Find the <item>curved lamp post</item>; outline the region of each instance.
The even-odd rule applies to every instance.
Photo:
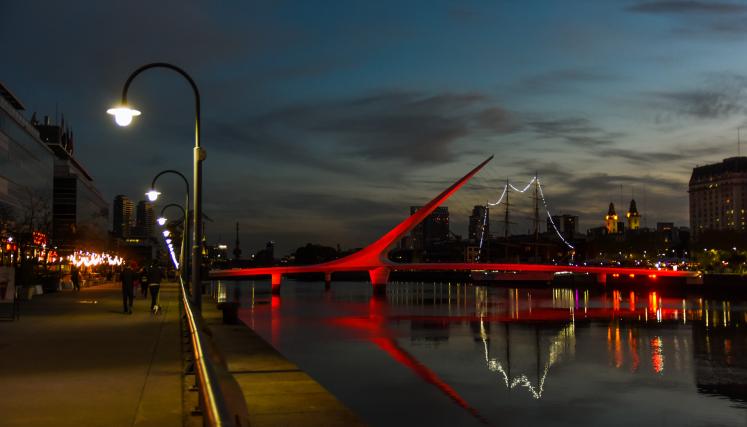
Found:
[[[155,62],[141,66],[130,74],[122,89],[122,104],[114,108],[110,108],[107,112],[113,116],[118,125],[126,126],[132,123],[132,118],[140,115],[140,111],[131,108],[127,103],[127,92],[133,79],[146,70],[153,68],[165,68],[177,72],[189,82],[195,97],[195,144],[193,152],[194,162],[194,192],[192,200],[194,204],[193,208],[192,241],[192,300],[195,311],[200,311],[202,307],[202,283],[200,275],[200,268],[202,237],[202,164],[206,156],[205,151],[200,146],[200,93],[192,77],[179,67],[165,62]]]

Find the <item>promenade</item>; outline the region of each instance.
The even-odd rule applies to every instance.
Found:
[[[31,301],[22,301],[20,320],[0,323],[0,423],[4,426],[179,426],[183,424],[181,360],[177,290],[175,284],[164,284],[160,298],[165,314],[153,317],[149,311],[149,300],[136,298],[132,315],[123,314],[121,289],[115,283],[83,288],[80,292],[66,291],[33,297]]]
[[[21,301],[20,320],[0,322],[0,422],[3,427],[28,426],[199,426],[201,418],[188,414],[196,402],[196,394],[185,391],[193,377],[183,378],[180,340],[178,294],[176,284],[163,284],[161,294],[162,315],[152,316],[149,311],[149,299],[136,298],[132,315],[123,314],[120,285],[111,283],[82,289],[79,293],[69,290],[34,297],[31,301]],[[277,352],[245,325],[222,325],[221,315],[211,300],[204,299],[205,318],[218,350],[223,354],[230,372],[236,377],[249,407],[251,426],[305,425],[343,426],[360,424],[357,417],[319,384]]]

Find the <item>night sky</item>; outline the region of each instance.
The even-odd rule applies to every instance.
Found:
[[[648,226],[664,220],[688,226],[687,184],[692,168],[737,154],[737,128],[745,125],[747,79],[747,3],[691,1],[535,1],[447,2],[430,0],[418,2],[353,1],[319,2],[76,1],[72,2],[3,1],[0,5],[0,80],[27,106],[26,117],[62,114],[75,133],[75,154],[91,173],[108,202],[118,193],[139,200],[158,171],[174,167],[191,176],[193,97],[185,81],[165,69],[143,73],[130,87],[130,103],[144,113],[130,128],[118,128],[104,111],[117,102],[125,79],[138,66],[155,61],[172,62],[192,74],[202,93],[205,182],[204,210],[215,222],[207,224],[208,243],[232,243],[235,220],[241,222],[244,253],[275,240],[279,256],[307,242],[356,247],[366,244],[408,215],[410,205],[423,204],[490,154],[497,156],[480,175],[448,202],[454,232],[466,236],[466,218],[473,205],[498,198],[506,178],[523,185],[538,171],[553,213],[581,214],[581,231],[601,224],[609,202],[627,204],[633,194]],[[526,231],[532,201],[517,198],[515,231]],[[183,185],[174,177],[161,180],[167,202],[181,202]],[[499,212],[493,213],[493,230],[499,230]]]

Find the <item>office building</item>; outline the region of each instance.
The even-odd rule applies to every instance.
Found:
[[[436,242],[444,241],[448,240],[450,232],[449,225],[449,214],[448,207],[443,206],[438,207],[411,231],[412,243],[413,249],[418,250],[422,250],[427,248]],[[410,211],[411,216],[421,208],[421,206],[411,206]]]
[[[564,238],[569,239],[573,239],[577,231],[579,221],[579,217],[572,215],[565,214],[561,215],[556,215],[552,216],[552,220],[560,233]],[[547,232],[554,232],[553,225],[548,217],[547,224]]]
[[[745,211],[747,207],[747,157],[733,157],[722,160],[722,162],[698,167],[693,169],[689,184],[690,222],[692,236],[696,239],[705,231],[743,231],[747,230],[745,222]]]
[[[113,234],[115,237],[124,238],[131,236],[134,228],[134,203],[126,196],[122,195],[118,195],[114,198],[112,216],[113,220],[112,227]]]
[[[155,222],[155,218],[152,203],[145,201],[139,201],[137,205],[136,212],[134,235],[143,238],[150,238],[154,236]]]

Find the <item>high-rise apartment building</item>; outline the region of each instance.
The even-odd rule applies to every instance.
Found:
[[[475,205],[469,218],[468,235],[469,240],[476,242],[489,235],[489,210],[487,206],[481,205]]]
[[[130,236],[132,234],[134,226],[134,204],[127,196],[121,195],[117,195],[114,200],[113,205],[113,219],[112,230],[115,237],[125,238]]]
[[[428,247],[435,242],[448,240],[449,234],[449,214],[448,207],[441,206],[438,207],[411,231],[412,245],[415,250],[422,250]],[[421,206],[411,206],[410,211],[410,215],[414,214],[418,210],[422,208]]]
[[[576,233],[579,222],[579,216],[564,214],[562,215],[552,215],[552,223],[548,217],[547,224],[547,231],[554,233],[553,224],[554,223],[560,233],[567,239],[573,239]]]
[[[145,201],[139,201],[136,209],[135,234],[138,237],[143,237],[148,238],[153,236],[155,225],[155,218],[152,203]]]
[[[734,157],[725,159],[720,163],[711,164],[694,168],[689,183],[690,223],[692,235],[696,240],[703,231],[713,230],[717,231],[724,230],[743,231],[747,230],[746,226],[747,194],[747,157]]]

